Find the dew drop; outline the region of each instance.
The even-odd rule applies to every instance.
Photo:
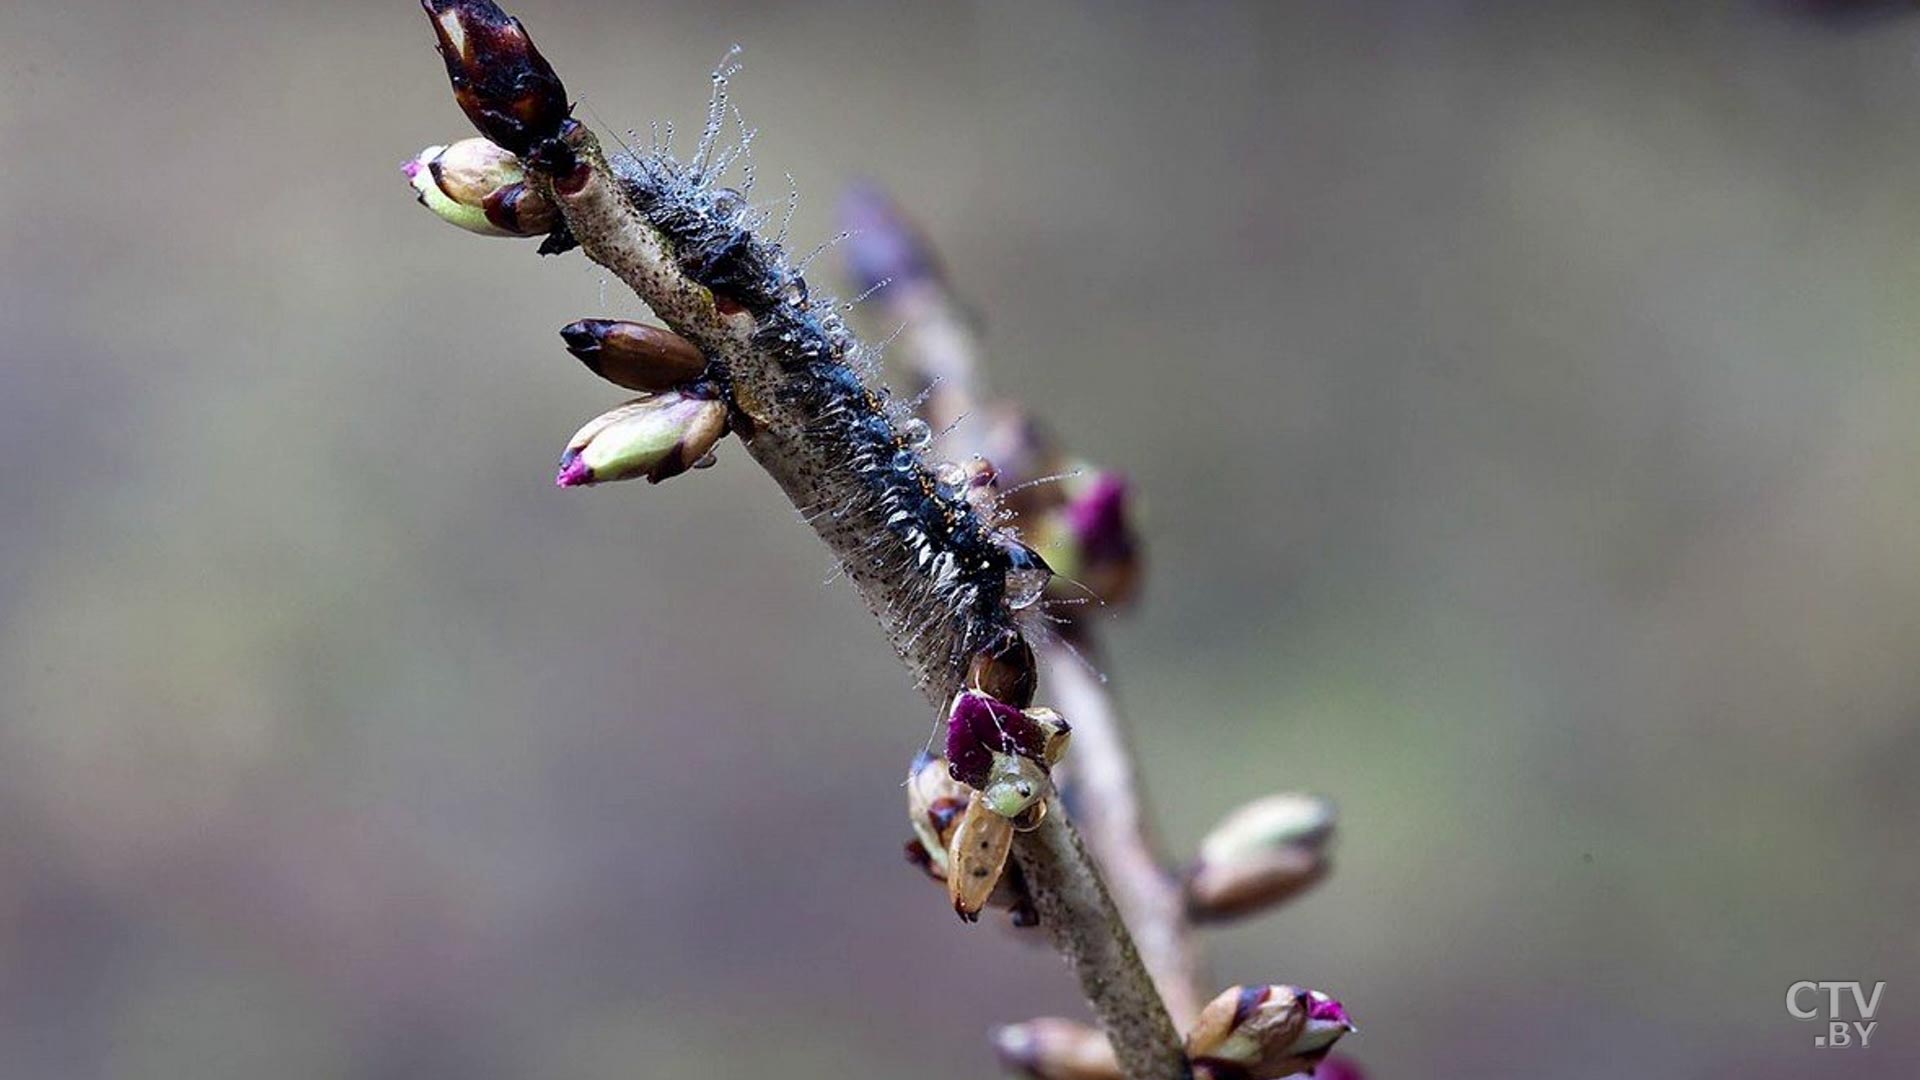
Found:
[[[1018,568],[1007,571],[1005,581],[1005,600],[1012,610],[1022,610],[1035,604],[1043,594],[1052,575],[1050,571],[1042,568]]]
[[[931,442],[932,434],[930,426],[927,422],[918,418],[908,420],[901,425],[901,436],[908,444],[917,448],[923,448]]]
[[[957,462],[946,461],[934,466],[934,476],[937,483],[949,496],[965,486],[969,478],[968,470]]]

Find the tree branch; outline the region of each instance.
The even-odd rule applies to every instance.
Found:
[[[755,317],[745,309],[725,310],[712,292],[682,271],[660,230],[628,199],[592,134],[577,126],[568,137],[580,167],[557,180],[535,172],[529,181],[560,208],[570,232],[584,253],[626,283],[665,323],[725,367],[731,380],[733,406],[747,420],[744,433],[750,454],[774,479],[839,560],[931,702],[943,706],[960,685],[963,672],[947,642],[925,632],[916,583],[868,560],[865,546],[885,523],[873,520],[836,455],[813,439],[820,417],[783,390],[785,379],[780,359],[759,344]],[[1067,959],[1107,1033],[1129,1080],[1180,1080],[1190,1075],[1179,1036],[1096,870],[1057,799],[1038,830],[1020,835],[1014,848],[1052,945]]]

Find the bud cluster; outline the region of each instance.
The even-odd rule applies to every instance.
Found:
[[[664,328],[620,320],[582,319],[560,330],[567,349],[595,374],[624,388],[643,391],[643,395],[589,422],[568,442],[555,483],[566,488],[643,477],[654,483],[713,462],[713,449],[729,431],[730,413],[717,383],[707,377],[707,359],[693,343]]]
[[[924,754],[915,763],[908,781],[909,818],[915,837],[907,843],[907,858],[936,881],[947,882],[957,866],[963,874],[979,862],[966,845],[980,836],[982,820],[991,820],[995,815],[969,817],[977,800],[974,791],[951,777],[944,759]],[[988,887],[985,899],[974,908],[973,919],[981,907],[992,906],[1009,910],[1015,927],[1036,926],[1038,919],[1017,864],[1008,868]]]
[[[925,757],[916,763],[909,785],[909,810],[916,837],[908,852],[916,862],[947,883],[954,910],[966,921],[975,921],[983,907],[1003,901],[1008,880],[1017,880],[1019,870],[1007,871],[1014,833],[1036,829],[1044,821],[1053,789],[1050,769],[1065,755],[1071,727],[1054,710],[1031,706],[1038,678],[1034,651],[1019,632],[1010,630],[975,652],[966,671],[966,686],[953,697],[947,713],[945,757]]]
[[[1312,1073],[1339,1039],[1355,1029],[1342,1005],[1324,993],[1283,985],[1230,987],[1207,1005],[1193,1025],[1187,1038],[1187,1050],[1196,1080],[1274,1080],[1300,1073]]]
[[[1186,1050],[1195,1080],[1274,1080],[1299,1074],[1315,1074],[1335,1043],[1354,1027],[1340,1003],[1322,992],[1281,985],[1265,986],[1235,986],[1222,993],[1204,1008],[1187,1035]],[[1034,1080],[1123,1080],[1123,1074],[1106,1036],[1096,1028],[1065,1019],[1043,1018],[999,1028],[992,1037],[997,1057],[1007,1070]],[[1339,1073],[1357,1080],[1357,1070],[1341,1067]],[[1323,1076],[1337,1071],[1331,1065]]]

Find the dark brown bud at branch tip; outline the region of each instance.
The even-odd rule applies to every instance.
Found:
[[[520,23],[487,0],[422,0],[422,7],[430,16],[457,102],[483,136],[525,158],[544,143],[557,137],[569,113],[569,103],[561,81],[533,44]]]
[[[706,358],[694,344],[664,328],[619,320],[585,319],[568,325],[560,331],[569,351],[596,374],[620,386],[635,390],[655,392],[666,390],[698,378],[705,371]]]

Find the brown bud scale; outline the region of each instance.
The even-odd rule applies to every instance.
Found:
[[[987,808],[980,798],[970,802],[953,835],[948,858],[949,865],[948,882],[950,899],[957,914],[967,922],[977,921],[979,913],[986,905],[1002,875],[1011,847],[1014,830],[1011,821]]]
[[[689,341],[667,329],[624,320],[582,319],[560,330],[569,351],[598,376],[628,389],[651,392],[664,391],[700,378],[707,366],[706,357]]]

